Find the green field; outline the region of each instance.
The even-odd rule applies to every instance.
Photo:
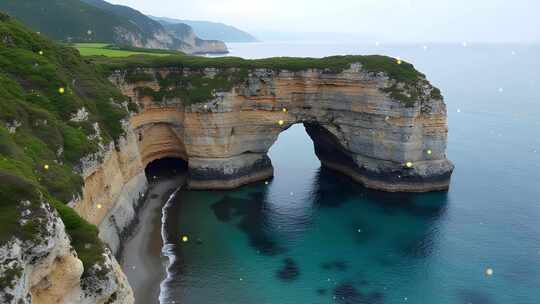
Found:
[[[77,48],[82,56],[95,56],[118,57],[125,57],[133,55],[144,55],[161,56],[165,56],[179,53],[174,51],[156,50],[145,49],[129,48],[122,48],[113,46],[108,44],[100,43],[79,43],[74,45],[74,47]]]

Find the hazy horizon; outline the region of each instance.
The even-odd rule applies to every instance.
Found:
[[[401,42],[477,42],[500,43],[540,43],[540,0],[480,0],[472,2],[467,0],[439,1],[427,0],[347,0],[335,1],[330,4],[322,0],[299,0],[295,1],[277,0],[271,2],[258,0],[200,0],[196,2],[179,2],[175,0],[108,0],[112,3],[126,5],[150,15],[172,18],[221,22],[234,26],[251,33],[263,40],[275,40],[273,36],[295,37],[319,33],[325,34],[331,38],[341,36],[367,40]]]

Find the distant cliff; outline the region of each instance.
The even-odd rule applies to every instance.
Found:
[[[254,36],[247,32],[226,24],[206,21],[184,20],[162,17],[157,17],[149,16],[152,18],[159,21],[163,24],[176,24],[180,23],[188,25],[193,28],[193,29],[198,36],[203,39],[216,40],[220,40],[226,42],[257,42],[258,40]]]
[[[227,53],[227,49],[224,43],[193,39],[189,41],[164,28],[159,22],[155,21],[136,10],[126,6],[116,5],[100,0],[62,0],[50,1],[30,0],[26,1],[14,0],[2,0],[0,4],[0,9],[10,14],[23,22],[38,32],[57,40],[69,42],[97,42],[145,48],[167,49],[182,51],[188,53]]]

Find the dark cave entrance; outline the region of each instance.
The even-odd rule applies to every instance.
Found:
[[[164,157],[166,158],[157,159],[149,163],[145,168],[145,174],[148,180],[150,181],[163,178],[171,178],[180,175],[186,175],[188,168],[188,163],[184,160],[179,158],[171,157]]]

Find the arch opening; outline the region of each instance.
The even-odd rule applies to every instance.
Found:
[[[268,152],[273,165],[280,161],[280,166],[286,165],[287,169],[291,168],[301,170],[310,170],[315,171],[323,167],[343,172],[342,167],[355,167],[354,160],[334,135],[321,124],[313,122],[297,122],[282,130],[275,142],[273,142]],[[279,174],[279,172],[274,173]]]

